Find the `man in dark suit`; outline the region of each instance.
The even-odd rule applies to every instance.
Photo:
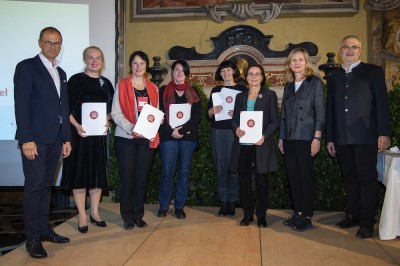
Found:
[[[49,241],[55,243],[62,243],[69,242],[68,238],[57,234],[48,226],[51,195],[51,189],[57,165],[62,152],[64,158],[71,153],[71,135],[69,117],[66,73],[59,67],[56,58],[61,50],[62,40],[61,32],[52,27],[47,27],[41,31],[38,42],[42,52],[33,58],[21,61],[16,67],[14,78],[14,94],[17,131],[16,137],[20,146],[22,154],[22,162],[25,179],[24,188],[24,222],[27,242],[26,248],[31,257],[38,258],[48,257],[40,241]]]
[[[383,69],[375,65],[364,63],[360,61],[361,43],[358,37],[350,35],[342,40],[339,52],[343,62],[342,68],[334,72],[328,79],[327,129],[326,136],[328,152],[333,156],[337,156],[342,171],[347,201],[347,213],[343,220],[335,225],[344,228],[355,226],[360,226],[356,236],[361,239],[372,237],[374,231],[375,217],[377,213],[379,200],[379,191],[376,166],[377,162],[377,152],[381,152],[390,147],[391,125],[391,118]]]

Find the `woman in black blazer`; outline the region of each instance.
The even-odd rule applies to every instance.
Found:
[[[239,224],[242,226],[247,226],[253,221],[254,205],[252,186],[252,172],[253,164],[255,167],[256,194],[257,202],[256,208],[257,224],[260,227],[266,227],[267,223],[265,218],[268,205],[269,191],[269,173],[277,170],[277,158],[276,156],[273,135],[278,125],[277,110],[277,96],[275,92],[270,90],[266,87],[266,79],[263,67],[259,65],[254,65],[249,67],[245,74],[247,83],[249,84],[249,90],[238,94],[236,98],[232,125],[235,135],[232,151],[231,162],[231,171],[238,173],[240,189],[240,197],[244,213],[244,217]],[[239,142],[239,138],[243,137],[246,132],[240,128],[240,115],[241,111],[263,111],[263,124],[262,137],[258,142],[245,144]]]
[[[285,159],[287,174],[291,190],[294,209],[294,214],[282,223],[298,231],[304,231],[312,228],[311,216],[313,216],[314,200],[314,161],[315,155],[320,151],[320,143],[325,121],[324,86],[320,78],[315,75],[311,65],[309,56],[306,50],[302,48],[297,48],[290,53],[285,63],[287,84],[284,89],[280,122],[279,142],[278,146]]]

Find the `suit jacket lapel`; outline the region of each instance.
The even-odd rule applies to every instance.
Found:
[[[43,63],[38,54],[35,58],[36,61],[38,61],[37,67],[38,66],[40,70],[41,71],[45,74],[44,75],[46,78],[45,82],[47,82],[50,84],[51,84],[52,89],[51,90],[53,94],[54,92],[56,96],[59,97],[55,84],[51,75],[44,64]],[[62,78],[62,77],[60,74],[60,82]],[[57,69],[58,71],[58,68]]]

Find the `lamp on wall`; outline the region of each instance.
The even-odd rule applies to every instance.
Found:
[[[160,62],[161,58],[158,56],[154,56],[153,59],[154,63],[153,66],[148,68],[148,71],[151,75],[152,76],[150,80],[153,82],[159,87],[159,83],[160,85],[164,79],[163,80],[163,75],[167,74],[168,72],[167,68],[161,67]]]
[[[331,52],[330,52],[326,54],[328,58],[327,63],[321,65],[317,68],[319,69],[323,71],[324,71],[325,75],[323,78],[326,79],[331,75],[333,71],[340,68],[342,66],[339,64],[335,63],[334,56],[335,58],[335,53]]]

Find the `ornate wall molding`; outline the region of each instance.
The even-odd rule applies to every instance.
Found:
[[[187,16],[208,16],[215,21],[221,23],[226,16],[231,16],[241,21],[248,19],[255,16],[259,17],[261,22],[267,22],[275,19],[278,15],[283,13],[300,14],[313,14],[336,13],[346,13],[353,14],[359,12],[359,0],[324,1],[318,0],[313,1],[309,0],[305,3],[284,3],[286,1],[278,0],[279,3],[261,3],[257,0],[251,1],[252,0],[231,1],[218,5],[206,5],[207,1],[202,1],[203,5],[190,5],[186,6],[185,1],[182,0],[176,1],[175,6],[172,2],[169,4],[151,4],[155,1],[137,0],[130,0],[132,9],[131,12],[131,19],[154,18],[177,18]]]
[[[224,51],[230,47],[241,45],[247,45],[255,48],[265,57],[270,58],[287,57],[293,48],[301,47],[306,49],[310,56],[315,56],[318,52],[318,48],[313,42],[305,42],[298,44],[293,44],[291,43],[287,44],[287,49],[280,51],[275,51],[269,48],[269,44],[274,35],[265,35],[260,31],[252,26],[244,25],[239,25],[228,28],[216,37],[211,37],[210,39],[214,46],[214,50],[207,54],[201,54],[196,51],[194,47],[188,48],[180,46],[175,46],[170,49],[168,54],[169,58],[174,60],[181,59],[189,60],[198,59],[196,60],[214,59],[218,58]]]

